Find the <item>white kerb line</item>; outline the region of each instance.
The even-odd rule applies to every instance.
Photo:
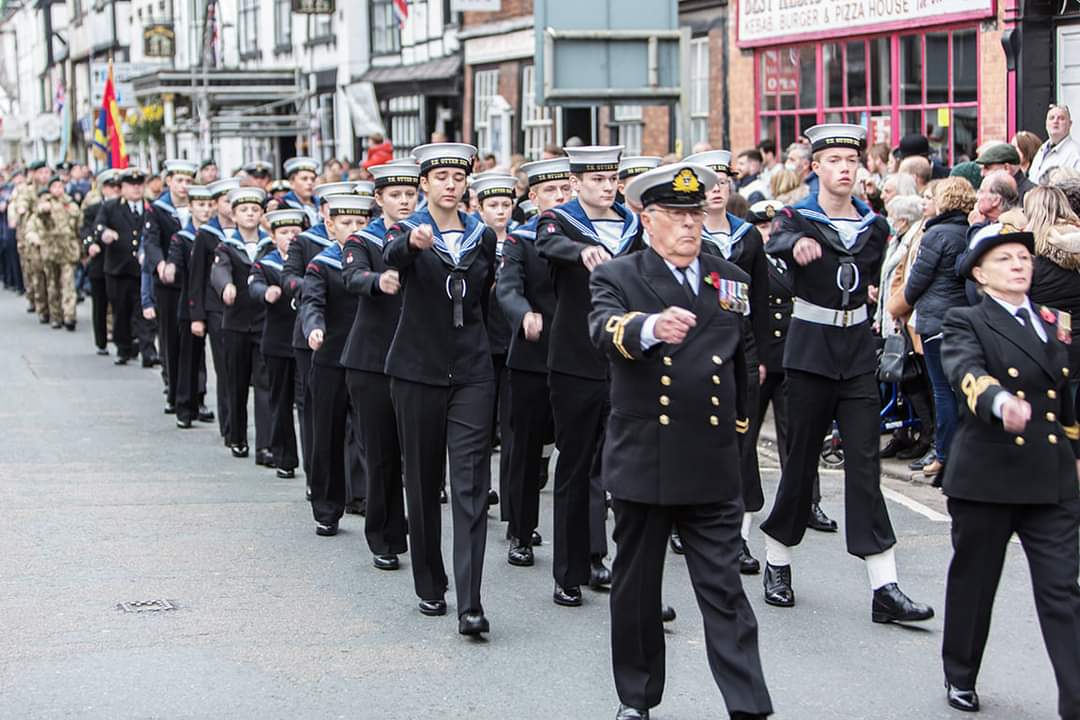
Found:
[[[935,522],[950,522],[950,517],[935,510],[907,496],[888,487],[882,486],[881,489],[883,494],[886,498],[904,506],[913,511]]]

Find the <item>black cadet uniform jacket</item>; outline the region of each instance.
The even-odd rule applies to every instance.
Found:
[[[180,297],[178,311],[179,318],[183,320],[191,320],[190,308],[191,304],[191,282],[190,267],[197,231],[193,231],[193,227],[189,224],[187,228],[180,230],[173,234],[168,246],[167,262],[175,266],[175,276],[174,283],[170,286],[180,290]]]
[[[402,292],[392,295],[385,294],[379,287],[379,278],[388,268],[382,255],[386,229],[381,218],[348,239],[344,247],[343,279],[346,290],[358,298],[357,310],[340,360],[346,368],[382,374],[385,369],[387,355],[397,327],[402,305]]]
[[[756,348],[761,348],[767,345],[769,333],[769,323],[765,308],[768,303],[768,266],[760,232],[753,225],[729,213],[728,218],[731,236],[730,256],[726,258],[750,276],[750,323]],[[703,237],[701,253],[724,257],[717,245]],[[762,351],[758,349],[754,354],[758,355],[758,361],[763,364]]]
[[[299,310],[303,295],[305,277],[308,264],[319,254],[335,243],[328,235],[325,224],[319,224],[295,236],[290,242],[282,274],[283,289],[293,308]],[[298,311],[292,337],[292,348],[310,351],[302,326],[301,318]]]
[[[340,368],[343,349],[348,338],[357,309],[357,297],[346,290],[342,275],[342,248],[336,243],[314,257],[307,265],[302,299],[298,313],[304,337],[308,337],[316,328],[324,331],[323,345],[313,353],[312,362],[320,366]]]
[[[785,262],[792,279],[793,295],[821,307],[837,310],[855,310],[868,304],[868,285],[876,285],[889,232],[887,222],[858,200],[852,202],[863,219],[851,249],[845,247],[836,228],[818,205],[816,196],[811,196],[796,205],[781,209],[774,221],[767,251]],[[875,371],[877,366],[876,348],[869,320],[845,328],[806,321],[792,317],[784,357],[784,369],[800,370],[837,380],[849,378]],[[816,239],[822,249],[821,257],[805,266],[799,266],[793,259],[793,247],[804,236]]]
[[[200,226],[196,234],[189,261],[188,276],[188,303],[190,319],[194,322],[206,322],[208,312],[223,313],[224,307],[219,294],[215,292],[210,283],[212,269],[214,265],[216,248],[224,237],[226,231],[222,229],[216,218]]]
[[[550,267],[540,256],[535,244],[538,216],[515,230],[504,243],[496,287],[496,295],[511,332],[507,366],[513,370],[546,374],[548,353],[556,302]],[[537,341],[526,340],[522,327],[522,320],[527,312],[539,312],[542,317],[542,331]]]
[[[112,229],[120,236],[110,244],[101,242],[104,252],[104,271],[105,275],[139,277],[140,271],[138,252],[140,247],[144,222],[143,218],[148,212],[148,204],[143,201],[143,211],[141,216],[134,214],[125,200],[117,198],[105,202],[100,206],[95,224],[96,237],[99,242],[104,229]]]
[[[486,327],[487,305],[495,275],[495,233],[474,219],[459,213],[465,230],[462,239],[462,247],[469,247],[457,263],[436,247],[418,251],[410,243],[411,232],[421,223],[434,224],[427,211],[419,211],[409,218],[392,225],[387,232],[384,256],[387,265],[400,271],[402,311],[386,360],[385,371],[389,376],[414,382],[445,386],[493,381],[494,373]]]
[[[282,287],[283,259],[276,249],[255,260],[252,266],[251,274],[248,280],[248,290],[251,298],[263,304],[265,308],[265,316],[260,345],[260,351],[264,356],[288,358],[292,358],[294,354],[291,341],[297,314],[289,299],[284,293],[273,303],[266,302],[265,295],[268,288],[272,286]]]
[[[590,341],[589,318],[592,305],[590,290],[590,272],[580,260],[582,250],[593,245],[607,249],[590,226],[579,203],[575,200],[538,215],[536,247],[541,257],[550,264],[556,300],[549,339],[548,369],[552,371],[594,380],[606,380],[609,376],[608,362]],[[632,253],[643,248],[641,225],[637,217],[623,206],[617,204],[612,208],[624,217],[624,245],[612,254],[617,257]]]
[[[146,216],[143,238],[143,243],[145,254],[144,269],[154,275],[155,283],[155,288],[162,287],[178,291],[179,285],[166,285],[157,275],[157,267],[160,262],[166,260],[171,240],[174,235],[182,229],[180,217],[165,198],[160,199],[151,205]]]
[[[784,350],[791,320],[793,301],[792,275],[785,261],[779,257],[767,256],[769,281],[768,306],[768,331],[764,350],[759,349],[759,362],[765,365],[769,373],[782,373]]]
[[[236,288],[236,298],[232,305],[225,305],[222,326],[225,330],[255,334],[261,333],[264,320],[264,302],[253,300],[248,291],[248,281],[253,263],[246,251],[243,243],[239,238],[239,231],[234,229],[227,231],[225,239],[215,249],[214,265],[211,272],[211,286],[220,299],[226,286],[231,282]],[[257,247],[256,261],[275,248],[269,236],[262,235]]]
[[[641,346],[642,329],[648,316],[674,305],[687,306],[686,294],[661,257],[651,249],[605,263],[591,273],[592,309],[590,320],[592,340],[607,357],[611,367],[611,408],[603,448],[602,462],[604,487],[617,499],[656,505],[688,505],[735,500],[741,495],[740,463],[737,436],[748,429],[746,405],[747,375],[743,315],[722,308],[716,280],[750,281],[744,272],[724,259],[706,255],[700,257],[701,286],[691,309],[698,321],[681,344],[658,343],[645,352]]]
[[[96,221],[98,213],[104,201],[89,204],[82,210],[82,223],[80,229],[80,238],[83,244],[84,255],[88,257],[86,268],[87,275],[91,279],[104,279],[104,252],[99,252],[95,257],[89,257],[88,252],[90,245],[98,245],[100,250],[104,251],[104,245],[99,242],[96,227]]]
[[[942,487],[948,497],[981,502],[1018,504],[1057,503],[1080,496],[1075,458],[1080,457],[1080,434],[1069,384],[1068,355],[1065,344],[1059,340],[1056,313],[1043,308],[1036,312],[1054,320],[1037,319],[1046,331],[1047,343],[1039,342],[1032,329],[1026,328],[993,298],[986,296],[978,306],[950,309],[943,324],[942,364],[960,402],[960,422],[952,442]],[[992,411],[995,396],[1006,391],[1030,403],[1032,416],[1021,434],[1010,434]]]

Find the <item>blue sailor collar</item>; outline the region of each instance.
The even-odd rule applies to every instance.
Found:
[[[817,192],[808,196],[792,207],[808,220],[828,226],[839,234],[839,230],[820,205]],[[869,206],[857,198],[852,197],[851,201],[856,211],[862,218],[857,228],[856,237],[860,234],[876,220],[878,216]]]
[[[590,239],[600,243],[600,239],[591,221],[578,200],[574,199],[558,207],[554,208],[554,212],[570,222],[573,227]],[[620,243],[615,254],[619,255],[626,251],[631,244],[638,231],[639,223],[638,217],[623,205],[615,202],[611,208],[623,219],[623,229],[620,239]]]
[[[535,240],[536,236],[536,229],[538,226],[540,214],[534,216],[524,223],[516,226],[513,231],[509,233],[518,238],[529,240]]]
[[[277,248],[276,248],[265,255],[258,261],[260,265],[266,266],[279,271],[283,271],[283,267],[284,259]]]
[[[294,191],[290,190],[283,198],[283,203],[291,208],[303,210],[308,216],[309,222],[312,228],[322,224],[322,219],[317,205],[305,203],[296,195]]]
[[[364,228],[355,233],[364,239],[380,248],[384,247],[385,237],[387,230],[384,219],[381,215],[380,217],[371,222]]]
[[[425,208],[417,211],[407,219],[400,221],[400,224],[412,230],[423,224],[429,224],[432,228],[434,239],[433,249],[442,257],[444,261],[453,266],[457,265],[475,249],[479,246],[483,232],[488,227],[472,215],[458,211],[458,215],[463,225],[462,239],[459,248],[458,260],[454,259],[442,236],[442,233],[429,211]]]
[[[223,242],[244,251],[246,256],[246,245],[239,233],[238,228],[231,228],[225,232]],[[257,252],[261,251],[264,247],[273,243],[272,237],[260,227],[258,230],[258,235],[259,239],[256,246]]]
[[[225,232],[220,223],[218,216],[214,215],[208,222],[203,224],[199,229],[202,230],[206,230],[217,237],[221,240],[224,240],[225,236]]]
[[[320,224],[310,228],[302,233],[300,236],[311,240],[322,247],[327,247],[332,244],[335,244],[329,237],[325,224]]]
[[[192,222],[189,220],[186,226],[176,233],[189,242],[194,240],[197,231]]]
[[[151,204],[165,211],[178,220],[180,216],[178,211],[172,202],[170,191],[165,191]]]
[[[321,264],[338,270],[342,270],[342,251],[341,247],[337,242],[333,242],[320,253],[313,258],[313,262],[317,262]]]

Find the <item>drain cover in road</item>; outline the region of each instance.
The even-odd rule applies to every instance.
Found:
[[[178,609],[178,607],[174,602],[163,599],[155,600],[133,601],[118,603],[117,608],[127,613],[163,612]]]

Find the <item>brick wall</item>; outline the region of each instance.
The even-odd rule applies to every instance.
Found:
[[[657,105],[655,106],[644,106],[643,111],[644,124],[642,138],[642,154],[647,155],[663,156],[672,151],[670,146],[669,121],[670,115],[669,106]]]
[[[532,16],[534,9],[532,0],[502,0],[499,12],[464,12],[463,26],[467,27],[523,16]]]
[[[523,61],[514,60],[500,63],[464,66],[465,84],[464,88],[462,129],[464,141],[469,143],[473,141],[474,121],[473,117],[474,103],[474,74],[479,71],[499,69],[498,93],[513,107],[515,139],[513,143],[516,152],[520,143],[516,137],[520,128],[521,96],[521,72]]]
[[[979,144],[994,140],[1008,141],[1008,116],[1007,75],[1005,54],[1001,44],[1002,32],[1006,3],[1002,2],[998,4],[998,16],[995,21],[990,21],[982,24],[979,31],[980,53],[981,94],[979,109]]]

